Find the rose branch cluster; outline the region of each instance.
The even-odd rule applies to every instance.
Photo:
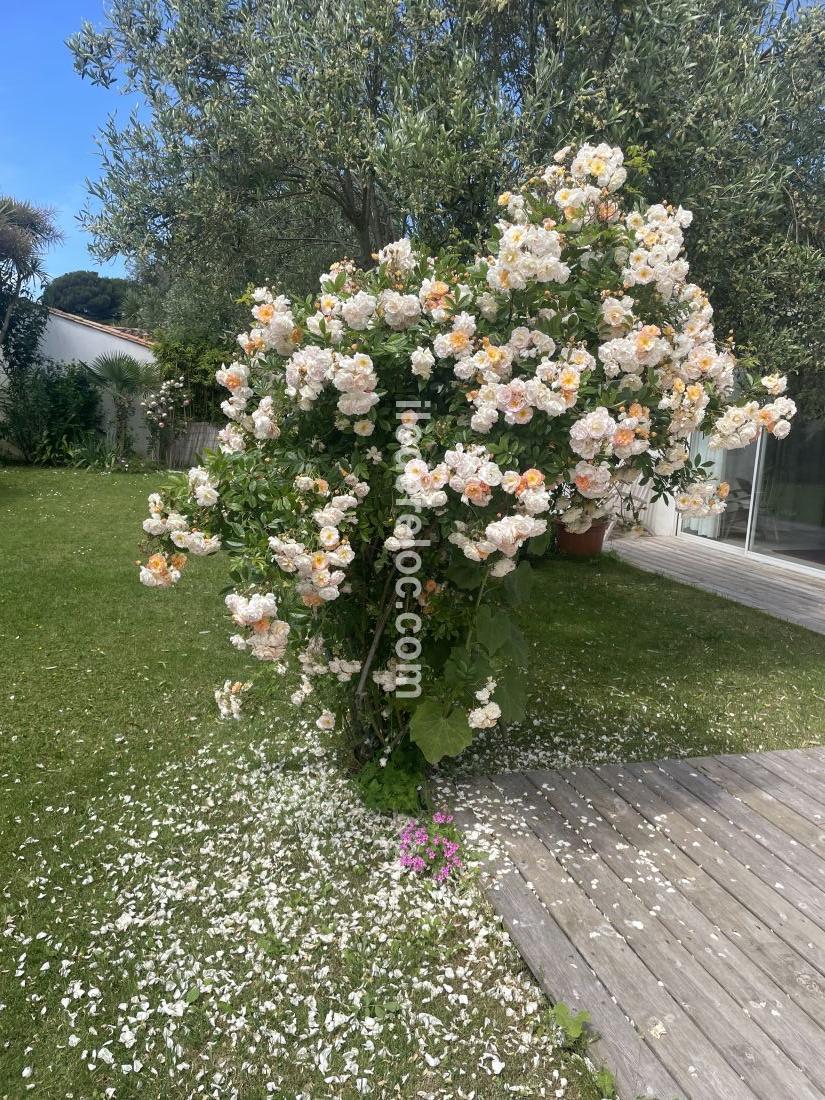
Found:
[[[501,194],[488,248],[466,263],[447,253],[430,257],[405,238],[380,249],[369,272],[343,260],[322,276],[317,295],[297,302],[264,286],[249,292],[252,326],[238,337],[238,357],[215,375],[227,392],[219,449],[168,494],[152,494],[145,532],[163,543],[140,571],[144,584],[166,588],[179,580],[184,554],[211,554],[225,542],[242,561],[244,582],[225,601],[237,627],[232,644],[262,661],[280,662],[294,642],[302,654],[297,702],[310,695],[313,676],[325,675],[363,700],[374,687],[385,697],[396,683],[396,659],[384,629],[392,595],[382,595],[392,556],[420,547],[425,575],[402,604],[417,619],[425,667],[442,640],[469,631],[483,598],[493,600],[527,550],[558,524],[579,533],[614,513],[639,482],[674,497],[679,511],[702,517],[724,509],[727,486],[710,483],[690,451],[691,435],[702,431],[717,448],[748,447],[763,431],[783,439],[796,410],[782,376],[751,377],[737,361],[733,344],[716,340],[709,297],[690,280],[683,240],[692,214],[662,202],[647,207],[625,196],[628,168],[622,150],[602,143],[560,150],[550,165],[518,189]],[[484,676],[465,696],[466,721],[471,730],[489,728],[501,715],[494,678]],[[477,603],[456,583],[455,559],[480,571]],[[397,720],[386,699],[378,699],[372,725]],[[417,445],[398,465],[410,437]]]

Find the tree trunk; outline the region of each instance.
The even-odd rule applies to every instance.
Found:
[[[23,278],[22,274],[18,274],[14,290],[11,299],[7,305],[0,330],[0,347],[4,342],[6,337],[13,313],[19,300],[22,288]]]

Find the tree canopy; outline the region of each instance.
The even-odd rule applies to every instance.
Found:
[[[0,317],[0,345],[5,342],[14,313],[23,294],[37,280],[44,276],[42,265],[43,256],[48,247],[61,240],[62,236],[55,223],[53,210],[8,196],[0,196],[0,292],[4,299]]]
[[[56,277],[47,286],[42,297],[43,302],[48,306],[104,323],[121,320],[125,299],[132,285],[128,279],[101,276],[97,271],[79,270]]]
[[[825,358],[821,311],[811,333],[799,333],[797,309],[813,317],[825,241],[823,192],[825,17],[823,8],[754,0],[584,0],[572,8],[565,0],[407,0],[220,0],[205,7],[199,0],[114,0],[103,30],[87,24],[70,41],[78,72],[96,83],[142,95],[148,109],[120,128],[111,120],[100,137],[104,168],[85,218],[100,259],[123,253],[155,292],[146,298],[153,324],[206,334],[235,323],[235,300],[249,281],[304,292],[330,260],[348,254],[367,264],[376,248],[408,231],[432,247],[474,241],[497,192],[569,140],[596,138],[656,151],[643,189],[650,200],[666,195],[697,213],[689,244],[693,268],[714,297],[720,331],[731,329],[771,367],[802,369]]]

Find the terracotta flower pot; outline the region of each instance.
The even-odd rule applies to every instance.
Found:
[[[556,546],[558,550],[570,556],[585,557],[596,556],[602,552],[605,537],[610,521],[605,519],[594,522],[588,531],[581,533],[574,533],[566,530],[562,524],[556,523]]]

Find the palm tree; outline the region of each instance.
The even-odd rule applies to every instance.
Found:
[[[34,280],[45,278],[41,264],[44,252],[52,245],[61,241],[64,237],[55,224],[53,210],[6,196],[0,196],[0,290],[7,299],[0,318],[0,346],[5,338],[14,311],[26,285]]]
[[[156,363],[140,361],[125,353],[109,353],[98,356],[87,368],[91,378],[111,395],[115,410],[115,450],[121,458],[129,448],[129,420],[134,410],[136,400],[144,394],[159,381],[160,371]]]

